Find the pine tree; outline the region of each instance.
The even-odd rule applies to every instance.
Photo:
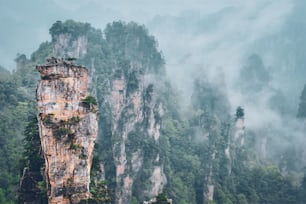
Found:
[[[25,137],[24,142],[24,150],[23,157],[21,160],[21,168],[22,175],[18,199],[20,203],[30,202],[43,203],[47,203],[44,180],[41,173],[44,166],[44,160],[41,154],[41,148],[39,132],[38,126],[38,122],[36,116],[31,116],[28,124],[25,129],[24,133]]]

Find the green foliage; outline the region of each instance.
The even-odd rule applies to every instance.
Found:
[[[114,54],[120,58],[124,58],[130,61],[137,61],[143,64],[142,68],[146,69],[152,72],[164,72],[163,68],[164,60],[160,52],[156,50],[157,44],[153,36],[149,36],[146,28],[137,24],[133,22],[129,23],[125,23],[121,21],[117,21],[107,25],[106,29],[104,31],[107,43]]]
[[[43,179],[42,173],[41,171],[44,166],[44,160],[41,154],[41,148],[37,117],[33,115],[29,120],[29,122],[25,129],[24,133],[25,137],[24,142],[24,148],[23,157],[20,161],[20,166],[23,180],[21,180],[18,198],[19,203],[29,202],[33,201],[34,202],[47,203],[47,199],[46,184]],[[31,188],[28,187],[31,186]]]
[[[103,180],[98,182],[97,182],[91,187],[90,191],[92,195],[92,200],[98,203],[110,203],[112,201],[111,192],[109,188],[107,186],[107,182]]]
[[[132,197],[130,204],[140,204],[135,197]]]
[[[91,27],[89,23],[86,23],[76,22],[72,20],[67,20],[64,22],[60,21],[56,21],[49,30],[49,34],[50,33],[52,37],[52,41],[54,41],[55,37],[56,36],[62,34],[69,34],[74,38],[76,38],[78,36],[85,35],[90,31]]]
[[[0,109],[2,109],[8,106],[8,105],[13,106],[17,106],[18,104],[18,103],[17,99],[20,94],[17,90],[17,86],[16,83],[10,80],[5,80],[4,78],[3,82],[1,79],[0,84],[0,95],[1,93],[0,102]],[[9,102],[10,102],[10,104],[6,104]]]
[[[137,78],[137,74],[135,72],[131,72],[128,77],[127,82],[128,80],[127,87],[127,95],[128,95],[132,93],[138,89],[139,87],[139,80]]]
[[[296,195],[295,187],[284,177],[281,174],[278,168],[274,166],[268,166],[266,167],[258,167],[251,169],[245,169],[239,176],[243,178],[236,178],[240,180],[239,181],[237,187],[237,191],[246,195],[246,199],[252,200],[252,202],[265,203],[295,203],[296,201],[295,195]]]
[[[214,202],[218,204],[220,203],[221,204],[221,203],[224,204],[222,203],[227,204],[233,204],[232,200],[231,202],[230,195],[226,192],[224,192],[223,189],[222,189],[218,187],[215,189],[214,198]]]
[[[48,126],[53,125],[54,125],[53,118],[54,114],[49,114],[47,115],[43,118],[42,119],[43,123]]]
[[[167,187],[167,193],[169,198],[173,199],[173,203],[197,203],[196,199],[197,189],[201,183],[197,183],[198,179],[202,177],[202,172],[200,158],[196,155],[194,151],[195,149],[191,142],[186,135],[189,130],[183,122],[178,120],[174,120],[169,118],[163,121],[164,124],[162,130],[163,139],[161,145],[162,154],[167,160],[165,161],[170,163],[169,167],[165,169],[167,174],[169,175],[169,179]],[[194,168],[189,168],[192,166]],[[188,172],[185,170],[188,169]]]
[[[236,115],[235,113],[236,120],[240,118],[244,118],[244,109],[243,108],[239,106],[236,110]]]
[[[46,183],[43,179],[43,181],[40,181],[37,183],[38,187],[41,191],[46,193],[47,191],[46,187]]]
[[[90,106],[91,104],[96,105],[97,105],[97,102],[95,97],[90,95],[88,95],[84,100],[83,98],[82,102]]]
[[[168,200],[168,198],[166,194],[165,193],[161,193],[157,195],[156,198],[156,204],[158,204]]]
[[[70,132],[71,131],[67,128],[63,127],[58,127],[53,129],[53,134],[56,139],[59,140],[63,137],[69,134]]]
[[[39,172],[44,163],[44,160],[41,154],[41,148],[39,132],[38,126],[38,122],[36,116],[32,116],[29,120],[30,120],[24,131],[25,138],[24,139],[24,145],[23,160],[26,160],[27,166],[32,170],[30,171],[35,171]]]
[[[76,150],[82,147],[78,144],[71,143],[70,146],[71,151],[72,150]]]
[[[105,200],[105,203],[109,203],[114,200],[113,199],[113,189],[115,188],[113,182],[115,181],[107,181],[102,178],[101,171],[101,165],[102,161],[101,160],[101,156],[106,156],[104,155],[100,155],[99,153],[100,147],[98,143],[95,144],[95,145],[91,171],[91,177],[90,192],[92,193],[93,197],[93,203],[103,203],[102,200]],[[107,160],[103,160],[103,163],[105,167],[107,167],[106,163],[110,161]],[[109,174],[108,177],[106,178],[109,178]]]
[[[43,80],[50,80],[59,78],[59,75],[55,74],[51,74],[49,75],[45,75],[40,78]]]
[[[33,108],[32,103],[24,90],[19,88],[22,83],[16,76],[16,73],[11,74],[2,69],[0,80],[0,173],[0,186],[3,196],[1,196],[4,203],[7,202],[12,203],[16,201],[16,187],[19,183],[19,179],[20,167],[18,162],[20,159],[23,148],[23,132],[27,123],[29,113],[32,112]]]
[[[68,121],[69,126],[70,125],[74,125],[80,122],[81,120],[79,116],[75,116],[71,117]]]
[[[237,200],[238,202],[236,203],[241,204],[248,204],[248,202],[244,194],[238,194],[237,196]]]
[[[17,64],[16,65],[16,70],[13,72],[12,77],[17,86],[19,90],[23,90],[26,93],[27,99],[35,99],[34,94],[29,94],[31,93],[35,93],[36,88],[37,84],[37,80],[39,79],[39,73],[35,70],[36,63],[26,58],[26,56],[22,54],[18,54],[16,60]],[[19,59],[21,56],[22,60]]]
[[[50,57],[52,53],[52,44],[49,42],[45,42],[41,43],[39,47],[36,51],[32,53],[31,57],[31,61],[32,61],[36,63],[41,64],[45,63],[46,59]]]
[[[10,202],[7,200],[4,192],[6,192],[4,190],[0,188],[0,203],[5,204],[10,204],[13,202]]]

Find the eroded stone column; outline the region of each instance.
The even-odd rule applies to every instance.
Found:
[[[55,204],[78,203],[82,200],[87,200],[90,196],[89,188],[90,180],[90,171],[92,163],[94,144],[98,130],[97,111],[95,98],[88,95],[88,71],[85,67],[76,65],[71,62],[56,58],[48,59],[47,64],[35,67],[40,73],[41,77],[37,89],[38,119],[42,149],[45,160],[45,173],[49,203]]]

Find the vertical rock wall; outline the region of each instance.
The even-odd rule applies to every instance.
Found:
[[[112,112],[112,120],[113,152],[116,169],[116,180],[115,203],[122,204],[129,203],[131,199],[135,186],[147,183],[146,187],[137,190],[137,193],[151,198],[162,192],[163,188],[167,182],[163,169],[162,161],[160,161],[160,156],[158,151],[154,152],[159,144],[161,121],[157,119],[163,115],[162,104],[156,101],[153,82],[156,80],[154,76],[148,73],[144,73],[138,72],[136,68],[131,67],[128,75],[119,74],[117,69],[117,76],[111,82],[111,92],[108,99]],[[151,173],[146,177],[140,175],[144,168]],[[150,144],[145,142],[150,140]]]
[[[88,40],[86,36],[78,36],[77,38],[73,39],[71,35],[72,34],[64,33],[58,35],[54,37],[55,41],[53,45],[53,56],[66,57],[71,57],[78,58],[83,57],[86,55],[87,51],[87,46]]]
[[[49,203],[78,203],[82,200],[90,198],[89,188],[90,180],[90,172],[92,161],[94,145],[98,130],[97,111],[94,103],[88,99],[88,71],[85,67],[74,65],[73,63],[54,58],[48,60],[47,64],[35,68],[40,72],[41,78],[37,88],[38,120],[42,149],[45,160],[45,173]]]
[[[245,133],[244,118],[238,118],[235,123],[235,124],[234,141],[237,146],[239,147],[243,146],[245,141],[243,140],[245,140],[244,135]]]

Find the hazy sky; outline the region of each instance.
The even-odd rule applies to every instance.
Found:
[[[291,0],[258,0],[254,1],[236,0],[220,0],[216,1],[206,0],[157,0],[153,1],[133,0],[126,1],[118,0],[32,0],[25,1],[15,0],[0,0],[0,24],[1,28],[0,41],[0,64],[9,69],[14,69],[14,65],[13,60],[17,53],[24,53],[28,55],[38,48],[38,45],[42,42],[51,39],[47,31],[53,23],[58,20],[74,19],[80,21],[85,21],[90,23],[94,26],[103,29],[107,23],[116,20],[135,21],[146,25],[155,36],[160,43],[160,47],[168,59],[170,64],[176,63],[176,55],[181,56],[190,54],[189,51],[193,52],[214,50],[206,55],[214,55],[214,51],[219,51],[235,44],[230,53],[252,41],[277,29],[291,9]],[[228,55],[225,53],[218,53],[220,54]]]

